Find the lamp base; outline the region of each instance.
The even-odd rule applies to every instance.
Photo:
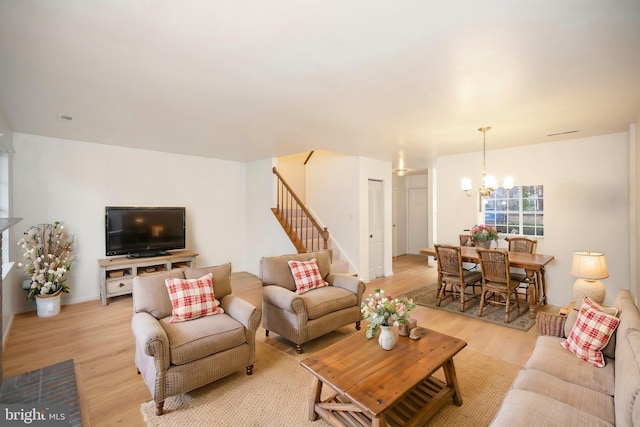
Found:
[[[598,280],[577,279],[574,284],[573,289],[573,298],[575,305],[575,309],[580,309],[584,297],[587,296],[594,302],[600,305],[604,304],[606,294],[606,290],[602,282]]]

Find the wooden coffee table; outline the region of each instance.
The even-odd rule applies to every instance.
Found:
[[[412,426],[421,425],[432,416],[451,398],[457,406],[463,405],[456,376],[453,357],[467,345],[465,341],[430,330],[419,340],[413,340],[407,337],[397,337],[396,347],[389,351],[382,350],[377,341],[377,336],[371,339],[365,338],[364,329],[302,360],[300,364],[314,375],[308,415],[310,420],[316,420],[319,415],[334,426],[388,426]],[[321,400],[323,384],[332,388],[332,395],[325,400]],[[444,372],[446,383],[431,376],[441,367]]]

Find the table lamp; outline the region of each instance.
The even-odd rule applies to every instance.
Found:
[[[588,296],[591,300],[600,305],[604,304],[606,292],[604,285],[599,279],[603,279],[609,277],[604,253],[588,252],[574,252],[573,257],[571,271],[571,275],[578,278],[575,282],[573,288],[573,299],[576,305],[576,309],[579,309],[585,296]]]

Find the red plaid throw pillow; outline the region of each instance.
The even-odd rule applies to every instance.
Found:
[[[209,315],[225,313],[219,305],[219,301],[215,299],[214,291],[212,283],[212,274],[210,273],[198,279],[180,279],[174,278],[165,280],[165,284],[167,288],[172,305],[172,317],[170,321],[172,323],[190,320]]]
[[[566,340],[561,343],[562,346],[575,354],[580,358],[593,364],[597,367],[605,367],[605,362],[601,350],[607,345],[619,323],[619,319],[600,310],[598,306],[586,297],[579,312],[578,317]]]
[[[310,290],[328,285],[321,277],[318,265],[317,260],[314,258],[309,261],[296,261],[290,260],[288,263],[292,273],[298,294],[301,294]]]

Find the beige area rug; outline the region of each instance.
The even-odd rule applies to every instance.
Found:
[[[505,312],[505,307],[497,305],[486,305],[483,309],[483,313],[482,317],[478,317],[479,298],[473,299],[465,303],[465,311],[461,313],[458,299],[454,300],[451,296],[447,295],[438,308],[437,304],[437,294],[436,283],[410,292],[403,295],[408,298],[413,299],[417,304],[431,308],[442,310],[472,318],[515,329],[527,331],[535,325],[535,319],[530,318],[528,302],[520,295],[520,308],[521,316],[515,310],[511,312],[511,320],[508,324],[504,322]]]
[[[235,426],[274,427],[309,426],[324,427],[329,425],[322,419],[313,422],[308,419],[308,403],[311,389],[312,375],[297,363],[305,356],[351,333],[349,328],[342,328],[337,332],[306,344],[304,355],[292,355],[278,349],[288,343],[276,337],[265,338],[262,328],[258,332],[256,363],[253,376],[246,376],[243,372],[239,372],[189,393],[167,399],[165,403],[165,414],[156,417],[154,402],[143,403],[141,409],[148,426],[186,427],[208,425],[220,427]],[[463,405],[459,407],[449,402],[429,421],[428,426],[484,426],[491,422],[518,371],[519,366],[492,358],[465,348],[454,359],[459,383],[462,391]],[[442,379],[444,374],[440,371],[435,375]]]

